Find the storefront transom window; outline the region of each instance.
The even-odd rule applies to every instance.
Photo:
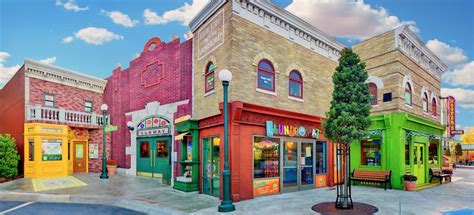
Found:
[[[374,166],[380,166],[381,164],[381,144],[382,140],[380,139],[376,139],[378,140],[363,140],[361,143],[361,165]]]
[[[254,137],[254,168],[254,178],[272,178],[280,176],[279,171],[279,139],[275,138],[259,137]]]

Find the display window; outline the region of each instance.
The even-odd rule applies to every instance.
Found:
[[[429,145],[429,163],[432,164],[438,164],[438,144],[435,142],[431,142]]]
[[[363,140],[361,143],[361,165],[374,166],[380,166],[381,164],[381,145],[382,141],[381,139],[371,140],[373,139],[369,140]]]
[[[143,158],[149,158],[150,156],[150,145],[148,141],[144,141],[140,143],[140,157]]]
[[[317,141],[316,144],[316,174],[323,174],[327,173],[326,160],[327,160],[326,147],[327,147],[326,142],[321,141]]]
[[[279,139],[275,138],[259,137],[254,137],[254,179],[267,178],[272,178],[280,176],[279,169],[279,153]]]
[[[62,140],[60,139],[42,139],[42,160],[45,161],[61,161],[62,159]]]
[[[29,161],[34,161],[34,140],[32,139],[28,139],[29,153]]]

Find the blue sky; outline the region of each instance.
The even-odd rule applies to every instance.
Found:
[[[122,68],[128,67],[128,63],[136,54],[141,52],[144,44],[152,37],[156,36],[168,42],[174,33],[184,40],[184,35],[189,31],[186,23],[206,4],[207,0],[110,0],[106,1],[90,0],[0,0],[0,88],[22,63],[24,58],[39,60],[83,73],[103,78],[109,76],[118,63],[123,64]],[[444,94],[453,94],[458,100],[458,123],[460,127],[474,126],[474,42],[474,17],[472,13],[474,1],[466,0],[445,1],[441,0],[371,0],[361,1],[333,0],[329,2],[322,0],[274,0],[273,2],[287,9],[320,29],[337,37],[338,40],[348,45],[354,44],[361,40],[391,29],[403,24],[411,26],[425,43],[449,65],[448,72],[444,75],[442,86]]]

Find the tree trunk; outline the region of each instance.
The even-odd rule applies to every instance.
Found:
[[[343,203],[342,201],[343,208],[347,208],[351,207],[349,205],[349,184],[350,164],[350,160],[348,155],[349,153],[349,146],[346,144],[344,151],[344,165],[345,163],[344,172],[344,181],[343,196],[344,194]]]

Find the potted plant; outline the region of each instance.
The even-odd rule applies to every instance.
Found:
[[[117,164],[116,160],[107,160],[106,166],[107,166],[108,173],[111,175],[115,175],[116,172]]]
[[[406,174],[403,176],[405,189],[408,191],[415,191],[416,189],[416,185],[417,177],[413,175],[409,174]]]

